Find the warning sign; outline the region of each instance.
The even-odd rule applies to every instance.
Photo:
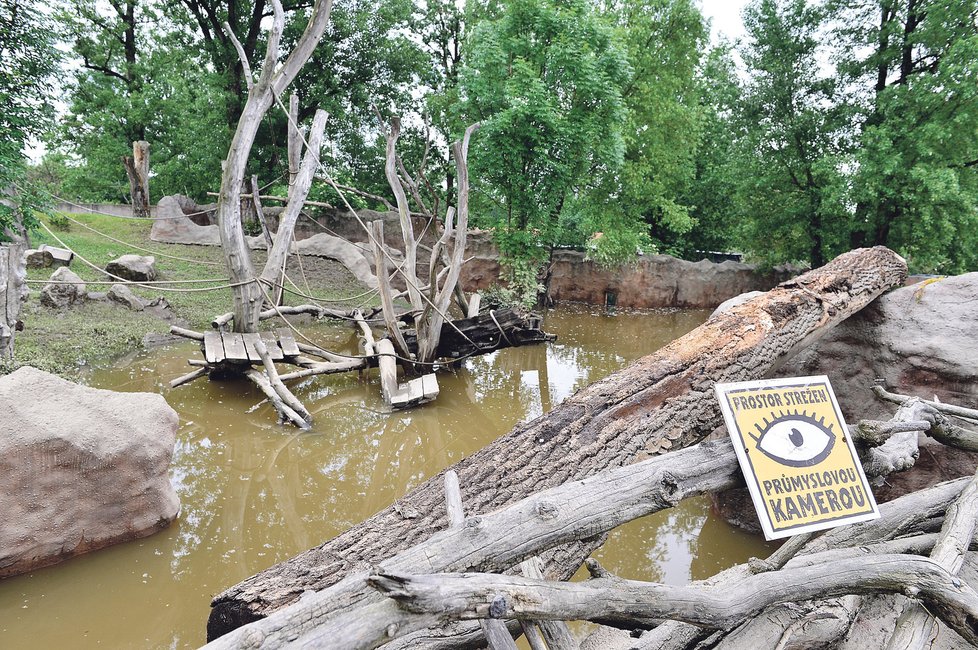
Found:
[[[817,376],[724,384],[717,384],[715,388],[726,423],[765,535],[769,540],[877,518],[879,513],[827,377]]]

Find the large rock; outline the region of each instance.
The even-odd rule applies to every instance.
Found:
[[[978,272],[919,283],[898,289],[879,298],[866,308],[827,333],[825,337],[785,363],[776,375],[783,377],[825,374],[829,377],[847,421],[853,423],[861,419],[890,419],[898,407],[878,400],[871,390],[877,381],[891,391],[931,399],[936,395],[941,401],[978,408],[978,316]],[[978,455],[944,446],[925,436],[920,436],[920,456],[911,470],[889,475],[884,485],[873,487],[878,501],[884,502],[953,478],[974,474],[978,465]],[[734,525],[755,532],[761,531],[747,490],[734,490],[714,496],[714,506],[718,513]]]
[[[133,311],[143,311],[145,307],[145,303],[137,296],[135,295],[129,287],[123,284],[116,284],[111,286],[106,294],[106,298],[111,301],[122,305]]]
[[[23,367],[0,379],[0,482],[0,578],[23,573],[114,544],[146,536],[167,527],[179,514],[179,502],[167,476],[179,418],[159,394],[121,393],[80,386],[33,368]]]
[[[293,245],[299,254],[325,257],[339,261],[352,273],[357,280],[370,288],[378,288],[378,281],[362,249],[355,244],[340,238],[323,233],[319,233],[305,239],[296,241]]]
[[[60,267],[50,277],[51,284],[47,284],[42,288],[40,299],[42,304],[48,307],[62,309],[70,306],[76,302],[84,300],[87,295],[87,289],[85,284],[79,276],[66,267]]]
[[[211,206],[203,206],[199,209],[192,201],[179,195],[163,197],[157,204],[157,211],[150,234],[150,239],[157,242],[199,245],[220,245],[220,234],[216,225],[211,225],[206,217],[211,211]],[[188,209],[193,216],[187,216]]]
[[[51,252],[42,248],[37,249],[30,249],[25,252],[25,264],[27,268],[48,268],[52,266],[54,261],[53,256]]]
[[[157,273],[154,256],[143,256],[131,254],[126,254],[108,263],[105,268],[107,273],[132,281],[143,282],[154,281],[157,277]]]
[[[866,308],[831,331],[820,341],[787,362],[779,373],[783,376],[806,374],[825,374],[829,376],[845,415],[851,421],[858,418],[891,417],[895,406],[878,401],[872,392],[872,385],[878,381],[892,391],[932,399],[936,394],[941,400],[978,408],[978,309],[978,272],[926,281],[895,290],[879,298]]]

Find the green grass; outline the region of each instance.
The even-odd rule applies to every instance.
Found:
[[[152,222],[97,215],[72,215],[72,218],[127,244],[117,243],[70,221],[67,231],[56,229],[46,217],[40,217],[64,244],[98,268],[92,268],[76,256],[70,269],[88,283],[88,292],[106,291],[110,285],[95,283],[110,280],[100,269],[110,261],[126,253],[155,256],[160,280],[204,280],[217,278],[217,282],[165,285],[157,289],[130,287],[144,299],[165,298],[176,316],[187,321],[192,329],[207,330],[213,317],[232,310],[231,289],[192,292],[167,289],[190,289],[227,284],[227,273],[220,247],[162,244],[149,240]],[[0,362],[0,375],[23,365],[31,365],[70,379],[77,378],[82,367],[100,364],[138,348],[147,333],[168,333],[169,324],[149,313],[131,311],[113,303],[87,301],[65,310],[54,310],[41,306],[39,298],[43,284],[29,284],[31,292],[20,316],[26,329],[17,335],[13,361]],[[304,276],[313,295],[327,299],[358,294],[364,290],[337,262],[309,257],[303,259],[303,274],[290,263],[289,274],[305,290]],[[33,248],[43,244],[60,247],[61,243],[41,228],[30,237]],[[44,281],[50,278],[53,269],[29,269],[28,281]],[[253,261],[259,270],[265,259],[264,251],[253,251]],[[310,302],[304,298],[287,296],[286,303],[295,304]],[[150,251],[137,250],[134,245]]]

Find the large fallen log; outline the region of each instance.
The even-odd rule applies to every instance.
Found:
[[[655,353],[582,390],[546,414],[515,429],[453,467],[461,478],[464,500],[471,514],[485,513],[515,501],[532,492],[588,476],[675,448],[690,446],[707,435],[721,422],[712,387],[715,382],[762,378],[789,355],[867,304],[888,288],[901,284],[907,272],[904,260],[885,247],[855,250],[722,314],[715,315],[698,328]],[[208,625],[209,640],[294,602],[307,590],[318,590],[340,581],[354,566],[378,562],[448,526],[440,474],[412,491],[399,502],[334,539],[237,584],[214,599]],[[548,577],[567,578],[601,540],[592,538],[568,545],[553,556]]]

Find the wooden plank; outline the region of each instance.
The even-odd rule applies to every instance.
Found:
[[[283,350],[280,346],[275,333],[271,332],[261,332],[261,338],[265,344],[267,350],[270,356],[273,361],[282,361],[284,358]]]
[[[223,343],[225,356],[226,360],[241,361],[248,361],[249,357],[242,339],[241,334],[225,332],[221,334],[221,339]]]
[[[285,356],[296,356],[300,354],[300,352],[292,333],[288,328],[279,328],[277,331],[279,344]]]
[[[221,339],[221,335],[217,332],[208,331],[204,333],[203,341],[204,345],[204,352],[205,360],[209,363],[218,363],[225,360],[225,350]]]
[[[439,387],[435,373],[429,373],[421,377],[422,383],[422,391],[424,400],[429,401],[435,399],[439,393]]]
[[[247,354],[247,359],[251,361],[260,362],[261,360],[261,356],[255,346],[256,343],[259,338],[259,334],[255,333],[245,333],[240,334]]]

